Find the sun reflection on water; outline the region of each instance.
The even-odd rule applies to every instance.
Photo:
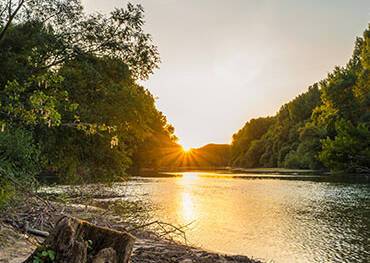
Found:
[[[184,222],[189,222],[195,220],[196,216],[193,200],[191,193],[187,192],[183,192],[182,195],[182,212],[181,216]]]
[[[179,196],[179,203],[178,205],[180,209],[178,211],[179,220],[184,223],[188,223],[197,219],[197,213],[195,208],[193,186],[192,186],[199,178],[199,173],[195,172],[186,172],[181,174],[181,176],[178,180],[178,185],[180,185],[182,190],[182,191]]]
[[[183,184],[185,184],[191,181],[195,180],[199,178],[199,173],[193,172],[184,172],[186,173],[182,173],[182,177],[180,178],[183,180],[181,180]]]

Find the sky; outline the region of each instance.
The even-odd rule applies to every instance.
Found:
[[[236,132],[251,118],[273,115],[279,110],[280,106],[306,90],[308,86],[323,79],[337,65],[344,65],[351,56],[356,36],[361,36],[370,21],[370,1],[366,0],[173,0],[135,0],[129,2],[141,4],[145,10],[145,31],[151,34],[154,42],[158,47],[162,62],[159,68],[143,85],[151,91],[157,99],[157,106],[175,128],[180,143],[187,148],[200,146],[210,143],[231,143],[232,134]],[[128,1],[121,0],[82,0],[87,12],[97,12],[108,13],[115,7],[125,7]]]

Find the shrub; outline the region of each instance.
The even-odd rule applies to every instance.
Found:
[[[32,190],[35,185],[35,177],[41,168],[40,151],[38,147],[34,142],[30,132],[20,129],[10,129],[0,133],[0,208],[3,208],[8,202],[16,197],[19,190],[19,186]]]

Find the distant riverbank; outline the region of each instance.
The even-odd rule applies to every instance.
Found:
[[[151,174],[154,172],[162,173],[167,172],[180,172],[213,171],[228,172],[232,173],[239,172],[254,174],[312,174],[330,174],[330,172],[325,170],[319,170],[299,169],[277,168],[253,168],[231,167],[227,166],[223,167],[213,167],[165,167],[157,169],[145,168],[140,170],[140,172],[134,175],[144,175],[148,173]]]
[[[204,177],[218,177],[235,178],[264,179],[268,178],[273,179],[296,180],[327,181],[325,182],[346,182],[351,183],[356,182],[360,183],[363,182],[365,183],[370,181],[370,175],[364,174],[355,174],[335,173],[325,170],[294,169],[280,168],[248,168],[226,167],[216,167],[218,168],[206,167],[201,168],[197,167],[181,167],[183,168],[161,169],[156,170],[152,169],[145,169],[134,175],[140,177],[175,177],[182,176],[183,173],[199,173],[199,176]]]

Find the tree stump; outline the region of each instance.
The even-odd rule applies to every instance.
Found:
[[[128,233],[116,231],[111,229],[99,227],[84,221],[74,218],[65,216],[58,221],[54,229],[39,248],[36,249],[33,253],[24,263],[32,263],[36,262],[45,263],[49,262],[60,263],[126,263],[129,261],[134,242],[134,237]]]

